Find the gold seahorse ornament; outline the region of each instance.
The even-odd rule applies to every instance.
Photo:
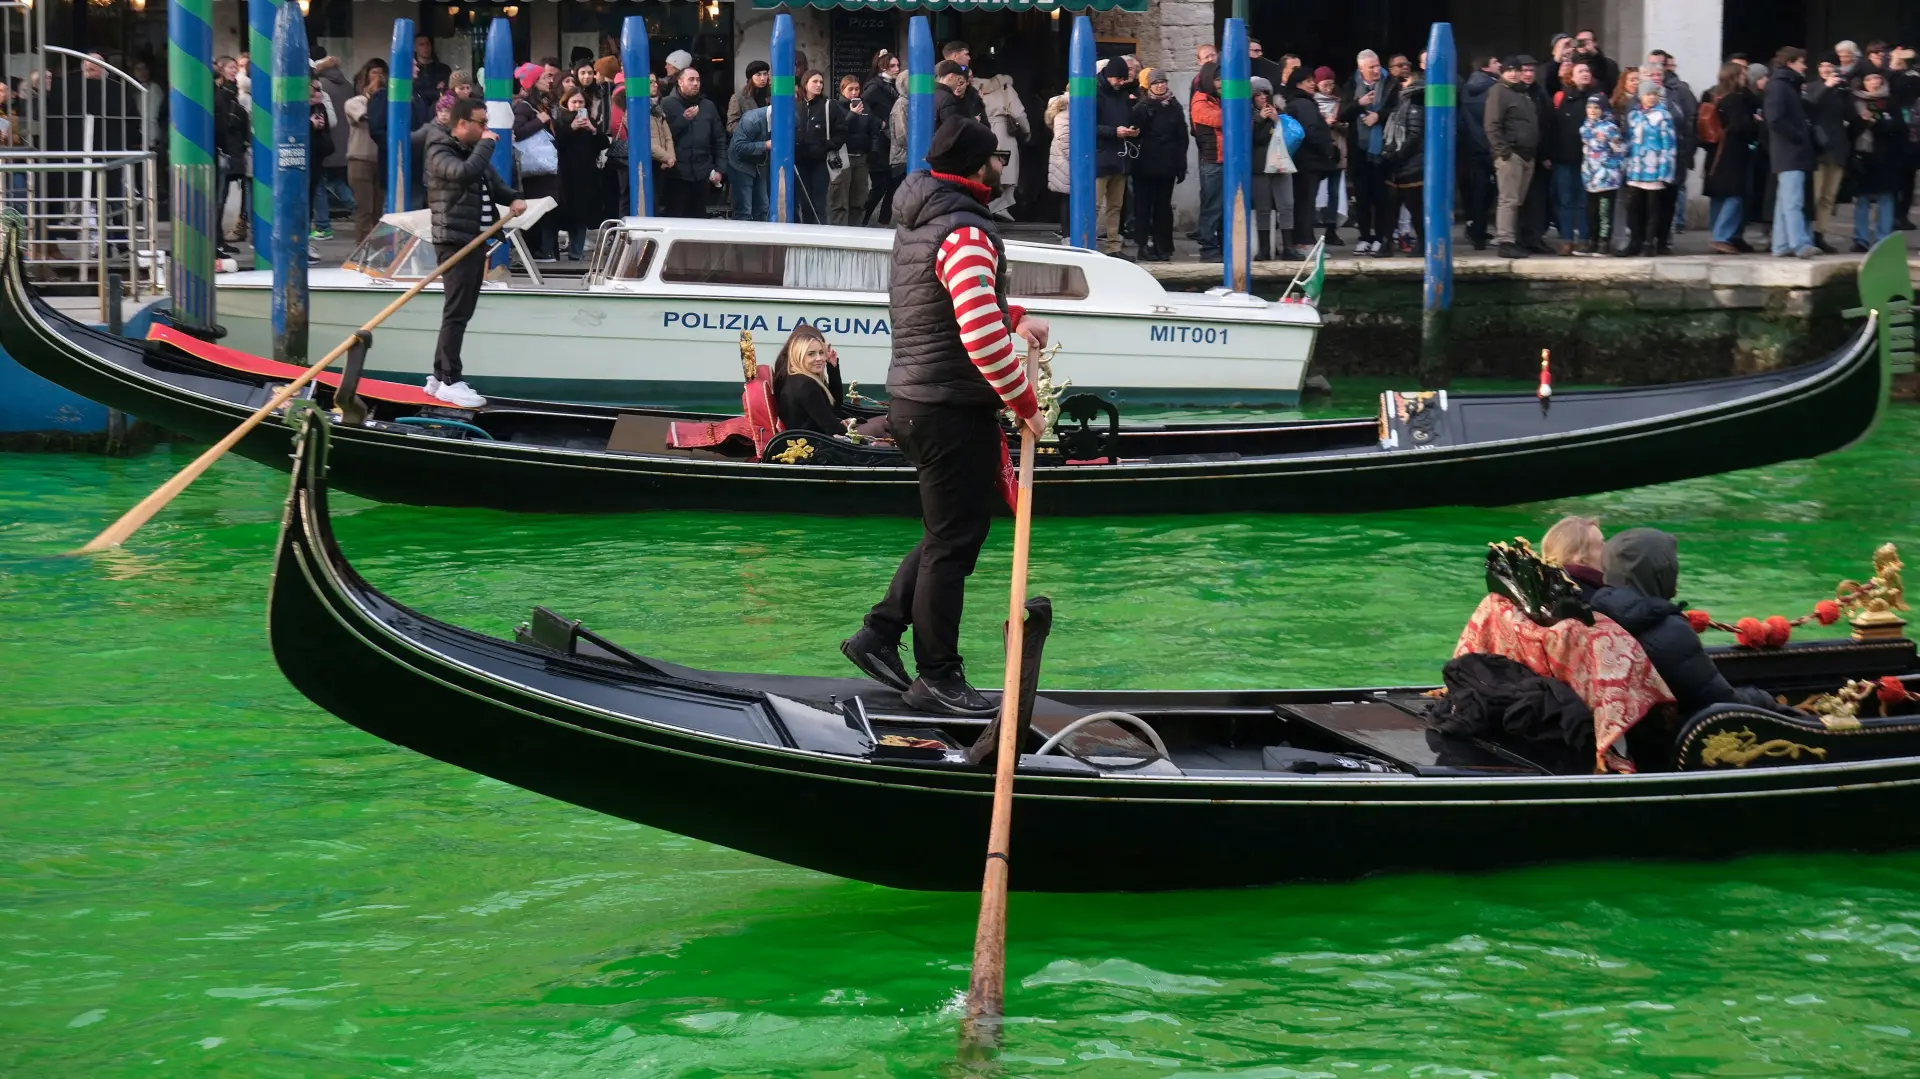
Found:
[[[1702,746],[1701,761],[1707,766],[1729,765],[1735,767],[1745,767],[1757,760],[1769,757],[1799,760],[1803,753],[1817,759],[1824,760],[1828,751],[1824,748],[1807,746],[1784,739],[1774,739],[1761,743],[1749,728],[1738,731],[1721,731],[1710,735]]]

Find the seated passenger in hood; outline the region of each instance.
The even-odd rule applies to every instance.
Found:
[[[1683,608],[1671,600],[1677,590],[1677,541],[1668,533],[1647,527],[1622,531],[1604,544],[1603,557],[1604,586],[1594,591],[1589,601],[1593,609],[1611,618],[1634,635],[1674,695],[1683,721],[1714,703],[1736,703],[1792,713],[1757,687],[1732,687],[1720,673],[1682,612]]]

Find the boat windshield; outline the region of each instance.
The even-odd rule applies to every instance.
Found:
[[[414,232],[400,225],[381,222],[343,263],[343,268],[360,272],[374,278],[402,280],[418,279],[431,272],[436,265],[432,246]]]

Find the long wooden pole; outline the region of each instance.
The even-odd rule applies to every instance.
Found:
[[[978,1047],[997,1043],[998,1023],[1003,1011],[1006,921],[1010,838],[1015,767],[1019,753],[1018,715],[1021,692],[1025,610],[1029,562],[1034,461],[1037,442],[1032,430],[1023,426],[1018,476],[1009,615],[1006,627],[1007,660],[1000,713],[994,794],[980,910],[966,1011],[966,1041]],[[1037,378],[1038,349],[1030,347],[1027,360],[1029,382]]]
[[[80,549],[78,553],[96,553],[121,544],[185,489],[265,418],[284,405],[309,382],[350,349],[358,334],[349,337],[277,392],[232,431]],[[500,220],[476,237],[363,325],[359,331],[372,331],[451,267],[483,244],[514,216],[509,208],[504,211]]]

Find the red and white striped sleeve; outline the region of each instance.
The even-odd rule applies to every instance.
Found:
[[[994,248],[981,228],[965,227],[950,233],[936,255],[936,273],[952,299],[962,341],[973,364],[1016,416],[1030,416],[1037,411],[1037,399],[1027,377],[1024,362],[1016,346],[1019,340],[1012,332],[997,299],[997,259]]]

